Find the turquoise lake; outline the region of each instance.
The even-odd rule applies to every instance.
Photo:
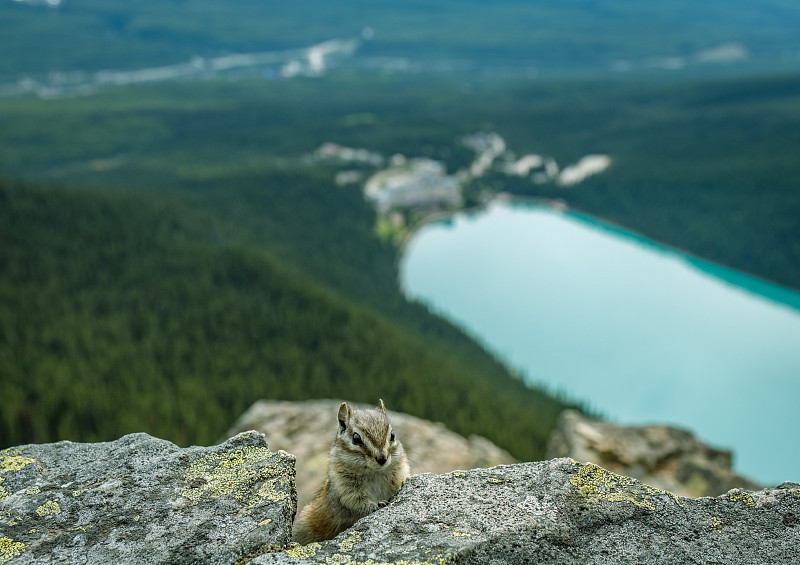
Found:
[[[529,380],[583,401],[613,421],[629,424],[666,423],[689,429],[712,446],[733,449],[735,471],[769,486],[788,480],[800,481],[800,408],[800,294],[695,258],[591,218],[539,204],[497,202],[481,212],[457,214],[449,220],[426,225],[413,236],[400,262],[400,282],[405,293],[455,322]]]

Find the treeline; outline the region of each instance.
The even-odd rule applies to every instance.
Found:
[[[366,304],[358,304],[276,259],[270,248],[271,234],[256,245],[245,218],[216,212],[214,199],[189,202],[162,193],[39,188],[25,184],[0,182],[0,368],[4,401],[0,405],[0,446],[68,439],[80,441],[108,440],[133,431],[145,431],[183,445],[213,443],[252,402],[260,398],[294,399],[333,397],[368,402],[382,396],[393,408],[443,422],[460,432],[484,434],[523,459],[541,458],[548,433],[565,404],[512,378],[501,366],[463,337],[450,347],[433,332],[411,331],[411,318],[398,322]],[[319,242],[326,223],[322,218],[319,229],[307,223],[307,239]],[[226,197],[249,210],[248,200],[231,188]],[[327,261],[334,266],[347,258],[346,252]],[[431,327],[448,327],[439,320],[431,320]],[[439,333],[458,334],[453,328]]]
[[[49,182],[54,180],[105,187],[183,189],[186,194],[215,191],[220,208],[238,214],[225,195],[230,185],[246,190],[251,204],[264,212],[270,206],[283,215],[262,213],[250,231],[271,232],[274,250],[284,259],[312,264],[313,275],[334,278],[329,270],[347,271],[319,260],[325,254],[338,252],[351,243],[339,243],[335,238],[305,239],[301,233],[326,207],[307,210],[299,199],[286,201],[279,191],[261,190],[263,176],[285,175],[283,182],[306,194],[305,203],[322,199],[337,215],[328,214],[330,230],[342,229],[351,218],[358,230],[356,249],[378,245],[366,235],[373,220],[356,191],[302,189],[310,165],[303,158],[326,140],[373,150],[443,160],[451,173],[469,164],[474,154],[458,141],[463,135],[477,131],[497,131],[518,155],[530,153],[553,156],[562,168],[593,152],[612,156],[612,168],[570,189],[498,175],[484,179],[473,188],[478,195],[485,189],[564,199],[571,206],[711,260],[795,288],[800,288],[800,195],[795,186],[800,170],[794,149],[800,145],[800,77],[793,75],[707,81],[646,82],[594,81],[523,83],[477,83],[465,89],[463,83],[444,79],[342,74],[335,77],[279,83],[215,81],[111,90],[96,96],[63,100],[7,99],[0,107],[0,169],[10,175]],[[359,267],[373,272],[372,285],[393,286],[395,281],[376,275],[387,272],[386,253],[376,263],[363,259]],[[329,183],[337,169],[315,168],[312,174]],[[304,253],[294,254],[294,244],[304,246]],[[351,287],[340,276],[339,290]],[[385,287],[377,302],[387,301]]]

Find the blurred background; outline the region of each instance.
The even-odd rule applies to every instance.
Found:
[[[344,399],[372,404],[382,397],[391,409],[487,438],[518,460],[541,460],[566,409],[627,424],[663,423],[689,429],[714,446],[734,450],[733,468],[765,485],[800,477],[800,454],[790,436],[800,417],[790,402],[800,390],[800,9],[793,0],[690,0],[422,1],[114,0],[0,0],[0,389],[0,448],[34,442],[109,440],[141,430],[183,445],[215,443],[258,400]],[[672,451],[643,466],[672,468]],[[498,217],[489,232],[472,229]],[[613,294],[592,294],[601,285]]]

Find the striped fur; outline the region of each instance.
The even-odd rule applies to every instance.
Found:
[[[303,544],[331,539],[363,517],[385,504],[397,491],[409,475],[409,467],[402,444],[393,434],[383,401],[380,399],[378,408],[369,410],[354,410],[344,402],[340,405],[338,413],[338,430],[331,447],[327,479],[314,499],[302,509],[295,520],[293,530],[293,541]]]

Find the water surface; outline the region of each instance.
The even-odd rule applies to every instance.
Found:
[[[796,399],[800,397],[800,294],[697,259],[582,215],[557,212],[543,205],[498,203],[479,213],[455,215],[450,221],[426,225],[411,241],[401,262],[401,283],[404,291],[460,324],[532,382],[540,382],[584,401],[615,421],[632,424],[667,423],[686,427],[714,446],[734,449],[735,470],[767,485],[787,480],[800,481],[800,444],[796,435],[800,422]]]

